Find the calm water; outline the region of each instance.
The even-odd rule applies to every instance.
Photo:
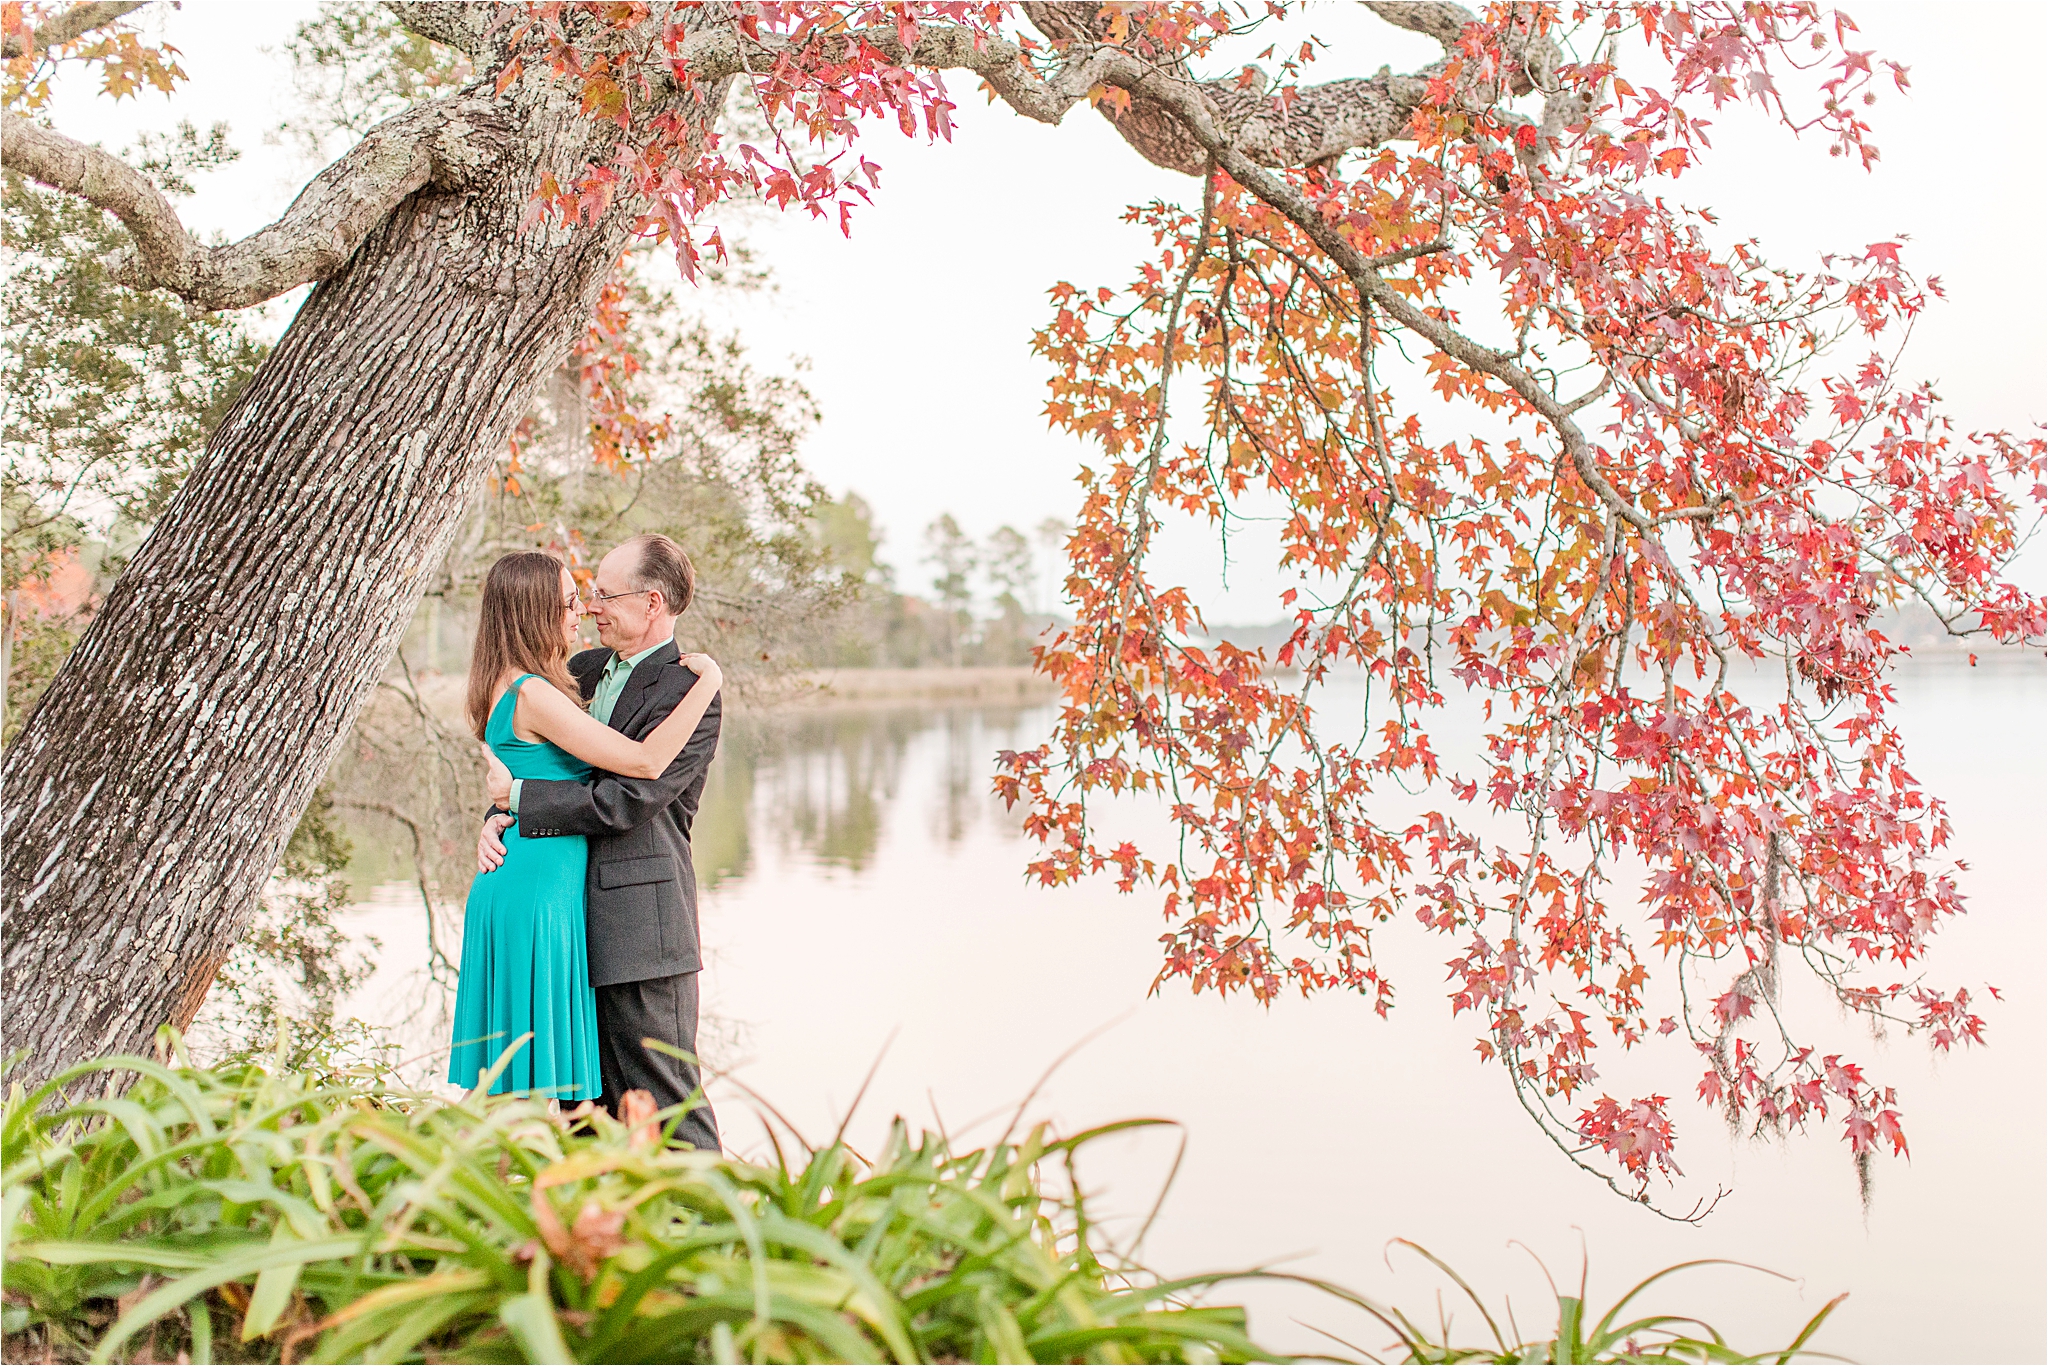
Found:
[[[1783,1144],[1733,1140],[1702,1106],[1682,1108],[1686,1200],[1724,1184],[1734,1191],[1703,1227],[1676,1226],[1625,1203],[1570,1168],[1521,1115],[1437,990],[1448,943],[1415,935],[1381,941],[1404,989],[1389,1022],[1352,999],[1217,1002],[1171,984],[1150,997],[1161,925],[1150,897],[1120,897],[1108,881],[1046,892],[1022,880],[1030,845],[986,791],[991,754],[1041,737],[1050,711],[936,706],[742,719],[732,725],[697,832],[706,948],[707,1054],[815,1138],[834,1130],[871,1064],[883,1060],[849,1132],[857,1146],[877,1139],[893,1113],[972,1138],[992,1138],[1043,1071],[1080,1041],[1029,1107],[1067,1132],[1135,1114],[1171,1118],[1181,1127],[1101,1143],[1082,1173],[1114,1230],[1135,1231],[1186,1140],[1179,1173],[1142,1251],[1163,1272],[1266,1265],[1329,1279],[1433,1321],[1442,1281],[1388,1240],[1421,1241],[1536,1332],[1550,1296],[1533,1253],[1563,1282],[1590,1252],[1592,1298],[1613,1297],[1649,1270],[1693,1257],[1733,1257],[1792,1275],[1789,1282],[1722,1267],[1690,1274],[1644,1307],[1698,1313],[1753,1349],[1778,1344],[1834,1294],[1851,1294],[1817,1345],[1863,1361],[2038,1361],[2048,1357],[2043,1300],[2048,1111],[2044,947],[2044,691],[2039,670],[1923,668],[1900,675],[1902,716],[1917,773],[1952,809],[1973,914],[1945,931],[1931,973],[1946,983],[1999,985],[1989,1049],[1933,1060],[1913,1041],[1875,1044],[1823,1016],[1814,1024],[1898,1083],[1913,1145],[1911,1161],[1880,1161],[1867,1216],[1845,1148],[1832,1126]],[[376,889],[354,919],[385,946],[361,1011],[423,1052],[444,1041],[439,998],[424,986],[424,926],[416,892],[395,884]],[[1285,1349],[1341,1351],[1315,1328],[1375,1350],[1385,1330],[1306,1291],[1244,1284],[1258,1336]],[[765,1147],[746,1099],[728,1082],[715,1091],[727,1140],[743,1156]],[[1688,1092],[1697,1064],[1673,1049],[1654,1080]],[[1446,1294],[1442,1304],[1472,1341],[1484,1327]],[[1142,832],[1157,818],[1136,810],[1114,818]]]

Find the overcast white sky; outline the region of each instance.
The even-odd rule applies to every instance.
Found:
[[[1196,182],[1147,165],[1085,108],[1051,129],[986,104],[963,80],[954,142],[927,146],[878,126],[862,150],[884,168],[877,204],[857,215],[851,241],[830,224],[792,217],[752,225],[744,233],[774,272],[773,295],[718,310],[743,332],[762,366],[799,363],[825,415],[804,456],[828,487],[857,490],[876,508],[906,588],[928,577],[916,562],[921,527],[949,510],[974,534],[1071,515],[1082,445],[1047,429],[1042,414],[1047,367],[1028,352],[1029,334],[1047,318],[1046,291],[1054,282],[1123,285],[1152,248],[1147,235],[1119,222],[1127,204],[1192,194]],[[1867,46],[1910,65],[1911,93],[1884,93],[1872,116],[1883,160],[1869,175],[1737,110],[1724,111],[1711,160],[1678,183],[1682,199],[1715,209],[1730,233],[1757,237],[1782,264],[1808,266],[1820,252],[1906,236],[1913,268],[1940,276],[1949,294],[1917,330],[1907,368],[1934,380],[1964,428],[2029,428],[2048,415],[2048,280],[2043,261],[2038,65],[2048,46],[2048,5],[1981,0],[1951,4],[1849,3]],[[207,178],[185,210],[194,228],[243,235],[275,217],[308,174],[291,150],[263,142],[290,104],[284,37],[316,7],[296,0],[188,0],[180,11],[157,6],[162,33],[181,48],[190,80],[175,95],[109,103],[82,86],[60,91],[54,121],[69,133],[121,147],[143,128],[225,120],[245,159]],[[1358,6],[1317,3],[1301,23],[1334,44],[1314,73],[1318,79],[1428,61],[1429,42],[1389,28]],[[1228,590],[1218,588],[1214,539],[1186,534],[1169,540],[1170,568],[1207,590],[1213,621],[1272,620],[1278,578],[1258,562],[1255,544],[1235,544]]]

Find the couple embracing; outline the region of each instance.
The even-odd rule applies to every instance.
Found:
[[[549,1097],[568,1105],[591,1100],[617,1116],[628,1091],[648,1091],[677,1141],[716,1152],[719,1138],[694,1059],[700,959],[690,831],[719,735],[721,672],[707,655],[678,653],[673,628],[694,595],[694,572],[683,550],[666,535],[634,536],[601,560],[587,608],[569,571],[550,554],[523,551],[500,558],[487,575],[467,692],[467,715],[490,760],[492,811],[479,838],[480,873],[467,901],[448,1081],[471,1089],[517,1044],[488,1089]],[[603,647],[572,654],[586,610]]]

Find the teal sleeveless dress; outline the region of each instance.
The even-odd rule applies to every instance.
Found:
[[[602,1094],[594,992],[589,978],[585,918],[586,838],[578,835],[523,840],[514,826],[503,831],[506,861],[473,881],[466,905],[448,1081],[468,1089],[523,1035],[532,1034],[489,1088],[491,1093],[530,1093],[571,1103]],[[499,699],[486,725],[486,741],[515,778],[583,780],[591,768],[551,743],[518,740],[511,724],[523,675]]]

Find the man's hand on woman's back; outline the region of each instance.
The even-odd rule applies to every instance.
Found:
[[[487,817],[481,829],[477,846],[477,853],[480,872],[489,873],[502,865],[506,857],[506,850],[501,838],[501,832],[515,823],[516,818],[506,813],[496,813]]]

